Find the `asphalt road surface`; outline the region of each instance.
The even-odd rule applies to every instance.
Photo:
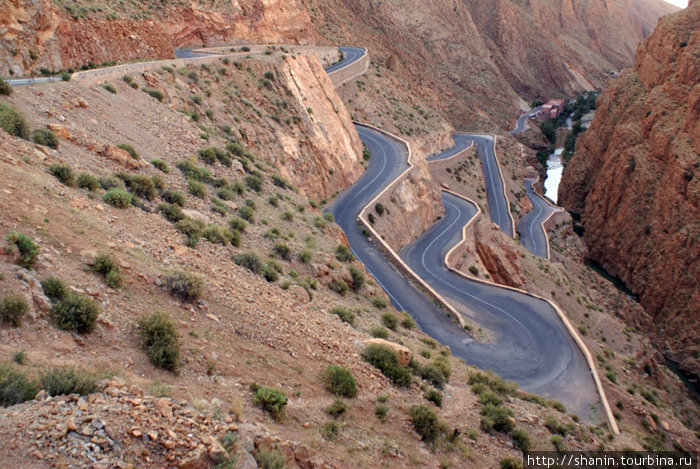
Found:
[[[525,179],[526,193],[534,208],[524,215],[520,220],[517,226],[517,230],[520,235],[521,244],[532,253],[537,256],[547,259],[549,256],[548,243],[544,228],[542,224],[550,215],[558,210],[545,201],[541,196],[534,191],[533,185],[536,181],[532,179]]]
[[[509,210],[509,203],[505,196],[503,181],[501,177],[494,150],[494,138],[490,135],[456,133],[452,135],[455,142],[454,147],[427,159],[429,161],[433,161],[448,158],[456,154],[473,143],[481,162],[486,184],[488,209],[491,220],[498,225],[500,229],[510,237],[514,237],[512,221]]]
[[[363,56],[365,52],[365,48],[355,47],[339,47],[340,51],[344,53],[344,59],[324,69],[329,73],[344,67],[349,64],[359,59]]]
[[[374,130],[357,125],[359,136],[372,154],[367,170],[359,180],[336,199],[328,208],[347,236],[351,249],[389,296],[395,308],[409,312],[422,330],[443,344],[449,345],[453,354],[478,367],[492,370],[506,379],[513,379],[525,389],[561,400],[571,411],[588,418],[591,406],[597,404],[597,396],[590,373],[581,353],[550,306],[545,302],[522,294],[464,279],[446,270],[443,263],[444,254],[461,236],[461,229],[477,210],[473,205],[461,199],[444,195],[447,215],[401,252],[401,256],[425,279],[456,307],[494,337],[491,343],[482,343],[474,340],[435,303],[414,287],[364,234],[356,222],[358,214],[366,204],[408,167],[406,147]]]
[[[515,128],[509,131],[510,134],[512,134],[524,131],[528,129],[527,122],[530,116],[534,114],[542,108],[538,106],[525,113],[518,117]]]

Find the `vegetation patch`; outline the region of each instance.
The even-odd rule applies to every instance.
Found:
[[[194,302],[200,299],[204,290],[204,281],[200,276],[184,271],[174,271],[166,276],[164,283],[165,288],[173,295],[187,302]]]
[[[52,321],[56,327],[62,330],[73,331],[80,333],[86,333],[91,332],[95,329],[97,318],[99,314],[99,308],[92,298],[85,295],[70,292],[64,298],[53,305],[51,312]]]
[[[176,373],[179,362],[179,340],[175,325],[168,315],[159,313],[155,313],[149,316],[141,318],[138,322],[142,345],[153,364],[158,367]]]
[[[101,389],[100,388],[97,377],[92,373],[84,369],[71,366],[61,366],[48,369],[40,373],[39,381],[42,389],[46,391],[51,396],[65,395],[72,394],[86,395],[97,392]]]
[[[326,389],[330,392],[337,395],[352,398],[357,395],[357,389],[355,380],[352,374],[346,369],[337,365],[329,365],[324,371],[322,377],[322,381]]]
[[[13,327],[17,327],[21,326],[21,321],[25,314],[29,311],[29,307],[23,295],[9,295],[0,299],[0,319],[4,323],[11,325]]]
[[[39,247],[29,236],[12,230],[6,237],[7,244],[11,251],[16,249],[19,255],[18,264],[28,269],[34,266],[38,257]]]

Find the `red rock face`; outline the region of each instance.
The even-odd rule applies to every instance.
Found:
[[[48,0],[11,0],[0,9],[0,38],[4,42],[0,52],[0,74],[6,76],[10,70],[19,75],[45,68],[51,70],[78,68],[91,62],[98,65],[107,61],[124,61],[140,59],[173,57],[175,48],[191,46],[207,46],[238,42],[309,44],[323,42],[313,29],[308,14],[296,0],[241,0],[214,7],[190,1],[186,7],[165,5],[162,10],[155,11],[144,18],[134,19],[124,12],[110,16],[92,14],[76,19],[63,8]],[[138,9],[138,2],[132,2],[136,12],[148,11],[146,5]]]
[[[693,0],[686,10],[662,19],[654,32],[637,50],[634,69],[625,72],[601,94],[592,126],[580,139],[576,152],[565,170],[558,198],[568,210],[580,213],[585,230],[585,241],[591,256],[612,273],[622,278],[629,287],[638,294],[645,309],[653,317],[659,345],[681,364],[682,370],[700,373],[698,333],[700,329],[700,30],[700,0]]]

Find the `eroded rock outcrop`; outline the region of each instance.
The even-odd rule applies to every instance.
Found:
[[[688,372],[700,373],[700,361],[693,357],[698,353],[697,332],[700,327],[700,263],[700,72],[700,1],[693,0],[686,10],[661,20],[654,33],[638,48],[634,69],[625,72],[604,91],[598,100],[596,116],[589,131],[581,137],[576,153],[565,170],[558,198],[569,211],[580,213],[585,232],[585,241],[591,256],[638,294],[645,309],[653,318],[660,346]]]
[[[173,56],[175,47],[208,46],[235,42],[284,43],[306,44],[319,42],[320,38],[314,31],[307,13],[296,0],[239,0],[212,4],[201,2],[189,2],[185,5],[164,5],[154,8],[147,2],[133,2],[129,5],[120,7],[107,4],[98,12],[82,11],[78,6],[64,7],[50,0],[9,0],[4,3],[0,13],[0,38],[4,42],[0,52],[0,73],[5,76],[11,70],[15,73],[38,72],[42,67],[49,70],[76,69],[89,64],[99,64],[110,61],[124,61],[148,58],[168,58]]]

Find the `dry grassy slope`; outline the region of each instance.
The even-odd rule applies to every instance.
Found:
[[[698,257],[700,253],[700,189],[698,174],[700,147],[700,128],[698,124],[700,35],[697,26],[700,16],[700,5],[696,0],[684,11],[663,19],[655,31],[638,49],[634,68],[618,78],[600,95],[594,121],[579,143],[576,154],[566,168],[560,189],[560,199],[564,207],[581,214],[590,255],[640,295],[641,303],[655,322],[646,331],[657,333],[657,345],[672,358],[682,363],[682,368],[693,375],[700,373],[699,347],[697,342],[698,318]]]
[[[416,467],[436,467],[443,462],[496,466],[503,456],[519,457],[508,437],[479,432],[478,404],[467,386],[469,370],[457,360],[450,359],[453,372],[442,409],[436,409],[449,426],[462,432],[456,442],[441,444],[435,452],[427,451],[405,419],[410,404],[425,402],[418,384],[399,390],[359,357],[360,344],[380,322],[381,310],[370,301],[384,294],[372,283],[342,297],[325,286],[330,280],[348,277],[346,265],[335,260],[334,251],[343,234],[330,223],[324,228],[305,196],[271,185],[281,150],[272,135],[279,132],[311,133],[311,122],[284,122],[294,103],[276,83],[269,88],[261,80],[264,71],[277,71],[286,64],[270,57],[260,62],[252,60],[220,67],[225,71],[196,67],[131,77],[141,87],[159,88],[165,96],[163,104],[119,79],[112,82],[116,95],[98,86],[85,88],[75,82],[19,89],[6,101],[19,107],[35,129],[54,123],[61,145],[55,151],[3,134],[0,139],[0,165],[5,184],[0,194],[0,235],[15,229],[30,235],[41,246],[37,269],[25,273],[6,251],[0,256],[0,295],[19,293],[29,297],[39,292],[37,281],[56,274],[74,288],[95,298],[102,311],[96,332],[82,336],[56,330],[36,303],[20,328],[0,327],[0,356],[7,360],[18,350],[27,350],[27,364],[18,367],[31,375],[51,365],[68,363],[108,371],[153,393],[156,380],[170,388],[169,393],[194,405],[193,415],[219,422],[197,434],[197,442],[210,434],[218,437],[222,418],[242,421],[285,441],[294,440],[309,448],[311,455],[341,467],[375,466],[378,461]],[[62,162],[77,171],[105,177],[125,168],[97,152],[107,143],[131,142],[144,160],[159,157],[171,165],[168,175],[148,165],[131,173],[160,177],[166,187],[187,193],[184,177],[172,166],[207,145],[222,145],[227,136],[227,124],[246,143],[266,181],[260,195],[249,190],[222,205],[231,210],[251,200],[256,205],[255,222],[248,226],[238,247],[217,245],[201,239],[197,248],[186,248],[182,235],[154,209],[160,197],[140,208],[116,209],[102,202],[102,190],[93,193],[63,185],[47,172],[48,164]],[[48,451],[39,443],[53,431],[54,425],[30,427],[34,421],[45,421],[47,413],[35,402],[0,411],[3,425],[0,454],[22,467],[45,467],[39,456],[79,467],[89,464],[82,449],[76,457],[59,449]],[[180,335],[183,364],[178,377],[153,367],[139,347],[136,319],[155,310],[171,314]],[[107,395],[93,410],[107,425],[120,447],[100,458],[134,460],[139,467],[163,467],[167,458],[193,450],[182,442],[171,449],[145,442],[134,445],[128,413],[123,418],[109,410],[123,405]],[[339,421],[340,432],[336,440],[325,440],[318,431],[330,419],[324,410],[334,398],[319,385],[319,374],[331,362],[348,367],[358,380],[359,397],[348,400],[349,413]],[[565,423],[572,420],[551,409],[510,397],[506,406],[513,409],[517,425],[530,433],[537,448],[550,449],[549,432],[541,425],[548,414]],[[289,244],[293,254],[289,261],[275,257],[283,271],[279,281],[272,284],[232,262],[231,255],[252,249],[268,259],[276,242]],[[190,306],[172,298],[159,285],[164,274],[178,267],[201,275],[207,283],[202,301]],[[290,399],[285,420],[276,423],[254,406],[248,384],[253,382],[280,387]],[[113,290],[87,268],[86,261],[98,250],[117,257],[126,280],[123,289]],[[235,211],[223,217],[212,211],[214,188],[208,184],[206,198],[186,197],[191,216],[207,217],[213,225],[224,226]],[[440,354],[418,330],[400,327],[388,337],[426,355]],[[593,448],[602,443],[606,432],[581,424],[564,441],[571,448]],[[218,164],[210,166],[214,177],[242,180],[244,174],[236,163],[230,169]],[[342,322],[328,310],[342,304],[357,315],[354,328]],[[389,415],[385,424],[373,415],[378,394],[388,394]],[[302,264],[295,256],[307,245],[314,251],[311,264]],[[319,282],[311,297],[297,284],[308,278]],[[277,99],[289,99],[286,112],[273,102]],[[165,431],[153,420],[143,430]],[[267,201],[274,193],[281,194],[276,208]],[[184,114],[199,115],[199,124]],[[62,419],[58,410],[48,418]],[[269,116],[279,112],[279,122]]]
[[[478,277],[523,289],[551,299],[559,304],[579,331],[598,364],[607,396],[617,415],[623,434],[621,440],[649,445],[648,439],[665,438],[666,443],[677,440],[686,448],[697,446],[697,440],[690,429],[696,429],[698,424],[694,403],[678,378],[663,365],[663,357],[653,350],[650,338],[644,334],[643,311],[640,305],[615,288],[582,263],[584,249],[579,239],[573,232],[569,215],[561,211],[548,224],[552,250],[552,261],[548,262],[534,256],[495,227],[484,213],[467,229],[466,240],[453,254],[451,261],[467,275],[474,275],[470,268],[476,267]],[[435,180],[476,201],[483,209],[486,205],[480,165],[477,157],[470,152],[463,156],[429,165]],[[520,161],[519,145],[504,137],[499,145],[499,159],[505,162],[507,184],[517,185],[514,179],[507,177]],[[645,429],[642,420],[653,420],[666,421],[652,432]],[[641,397],[642,393],[655,397],[658,405],[652,404]],[[489,331],[478,329],[474,333],[488,337]],[[516,200],[509,189],[509,200]],[[638,318],[636,322],[629,323],[631,318]]]
[[[42,67],[51,70],[76,69],[89,63],[99,64],[108,61],[122,61],[173,57],[174,48],[193,46],[209,46],[235,42],[286,43],[310,44],[323,41],[314,31],[306,12],[297,0],[262,1],[258,0],[225,1],[167,2],[144,0],[129,2],[106,2],[102,0],[10,0],[0,12],[3,46],[0,50],[0,73],[5,77],[10,69],[19,74],[38,72]]]

